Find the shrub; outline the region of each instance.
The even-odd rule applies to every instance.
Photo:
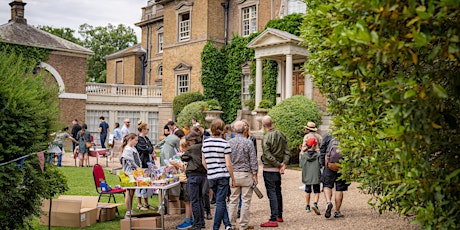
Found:
[[[204,108],[209,105],[205,102],[201,101],[197,101],[185,106],[181,113],[178,115],[177,119],[177,123],[179,127],[184,127],[184,125],[188,123],[191,124],[191,121],[193,117],[197,118],[197,120],[202,126],[206,128],[207,124],[205,120],[205,116],[203,112]]]
[[[412,222],[422,225],[422,229],[457,229],[460,225],[460,168],[459,146],[460,140],[460,92],[460,42],[459,38],[460,22],[460,1],[319,1],[307,0],[308,10],[302,30],[305,45],[309,47],[310,55],[305,69],[322,93],[329,98],[328,111],[334,118],[336,129],[334,135],[339,141],[343,157],[341,173],[345,179],[359,182],[363,190],[373,195],[368,203],[383,213],[388,211],[417,217]]]
[[[0,229],[30,229],[30,221],[32,217],[40,214],[41,199],[52,197],[67,190],[67,182],[60,170],[50,164],[46,164],[42,174],[36,152],[45,150],[50,139],[49,134],[55,131],[58,114],[58,100],[57,87],[53,87],[53,84],[47,84],[53,80],[43,73],[32,75],[36,62],[36,56],[29,58],[26,51],[17,53],[11,50],[18,49],[23,51],[33,49],[40,54],[46,54],[47,51],[42,52],[37,48],[16,46],[12,49],[0,47],[0,119],[1,123],[0,136],[0,162],[6,162],[31,154],[25,160],[21,169],[15,169],[17,163],[13,162],[0,167],[0,182],[2,190],[0,194]]]
[[[180,113],[184,107],[193,102],[200,101],[204,100],[203,99],[203,95],[199,92],[186,92],[175,97],[173,101],[173,112],[175,117],[177,117]]]
[[[291,152],[291,163],[295,163],[298,162],[298,155],[299,151],[298,147],[302,142],[304,134],[304,127],[308,121],[314,121],[318,127],[321,122],[322,114],[315,102],[305,97],[306,96],[297,95],[282,101],[271,109],[268,114],[273,120],[275,128],[283,132],[286,136],[288,140],[288,145]]]

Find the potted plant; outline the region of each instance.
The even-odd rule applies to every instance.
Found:
[[[253,110],[254,108],[255,103],[253,99],[246,99],[245,101],[244,99],[243,105],[243,107],[244,105],[243,110]]]
[[[212,99],[206,102],[208,107],[205,107],[203,112],[204,112],[206,116],[205,119],[208,125],[209,128],[210,126],[212,121],[216,119],[219,119],[221,114],[223,113],[221,110],[222,108],[220,104],[217,99]]]

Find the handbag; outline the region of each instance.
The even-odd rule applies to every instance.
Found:
[[[85,142],[86,148],[91,148],[92,146],[91,142]]]

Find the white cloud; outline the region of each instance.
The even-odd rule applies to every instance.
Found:
[[[27,4],[25,7],[25,14],[28,24],[36,26],[41,25],[46,25],[59,28],[62,27],[68,27],[78,32],[79,25],[86,23],[93,26],[105,26],[109,23],[114,25],[123,24],[134,29],[139,42],[141,39],[141,29],[133,24],[140,21],[142,15],[141,8],[147,5],[147,0],[22,0]],[[7,23],[11,16],[11,9],[9,3],[14,0],[0,0],[0,25]]]

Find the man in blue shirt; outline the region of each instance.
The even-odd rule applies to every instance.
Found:
[[[100,122],[98,130],[100,134],[101,148],[106,148],[105,143],[107,136],[107,135],[109,131],[109,126],[105,121],[105,120],[104,116],[102,116],[99,118]]]

